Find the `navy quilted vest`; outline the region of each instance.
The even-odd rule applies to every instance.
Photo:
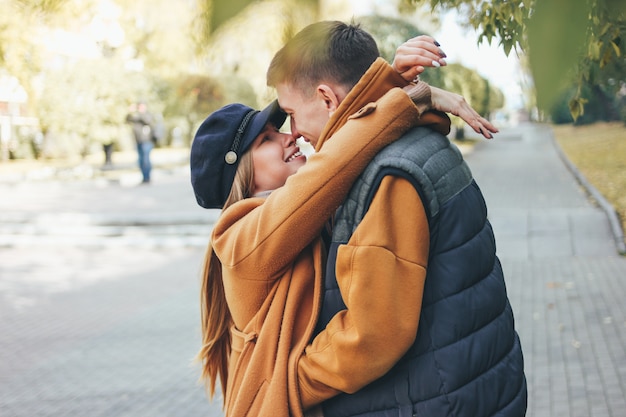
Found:
[[[379,153],[357,181],[336,216],[326,273],[323,306],[316,334],[325,327],[332,316],[345,307],[337,286],[334,270],[338,245],[347,242],[366,212],[376,190],[385,175],[401,176],[412,182],[423,201],[429,218],[431,246],[421,316],[416,341],[404,357],[386,375],[354,394],[343,394],[325,402],[323,406],[325,417],[370,416],[478,417],[497,416],[525,416],[527,404],[527,392],[520,341],[514,327],[514,319],[507,295],[502,268],[496,254],[494,235],[487,217],[487,209],[482,195],[459,151],[446,137],[427,128],[422,127],[414,129]]]

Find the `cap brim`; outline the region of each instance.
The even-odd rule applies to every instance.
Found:
[[[253,116],[252,120],[243,137],[240,149],[240,153],[244,153],[249,148],[255,139],[264,129],[268,121],[278,128],[280,128],[286,119],[286,114],[280,107],[277,100],[275,100],[260,112]]]

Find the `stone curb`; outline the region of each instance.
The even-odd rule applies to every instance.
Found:
[[[568,158],[554,137],[552,129],[550,129],[550,137],[558,155],[577,180],[591,197],[598,202],[598,203],[605,212],[608,218],[619,254],[626,255],[626,247],[623,229],[615,209],[605,198],[586,178]]]

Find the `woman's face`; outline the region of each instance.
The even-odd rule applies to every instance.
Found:
[[[269,122],[261,133],[254,141],[251,148],[254,170],[254,194],[266,191],[271,191],[284,185],[288,177],[296,173],[298,169],[306,163],[306,156],[302,154],[293,137],[290,133],[282,133]]]

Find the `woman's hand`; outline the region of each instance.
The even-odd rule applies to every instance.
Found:
[[[461,118],[477,133],[482,134],[485,138],[489,139],[493,138],[492,133],[497,133],[498,129],[486,119],[481,116],[468,104],[463,96],[431,86],[431,100],[433,109],[452,114]]]
[[[446,55],[436,40],[428,35],[422,35],[408,40],[397,48],[392,67],[407,81],[412,81],[428,67],[438,67],[447,65],[445,59]],[[431,108],[460,117],[477,133],[481,134],[488,139],[493,138],[493,133],[497,133],[498,129],[486,119],[481,116],[468,104],[463,96],[430,86],[431,94]]]
[[[426,35],[423,35],[410,39],[398,47],[393,61],[392,66],[406,81],[412,81],[428,67],[438,67],[447,65],[445,59],[446,55],[440,47],[439,43],[432,37]]]

